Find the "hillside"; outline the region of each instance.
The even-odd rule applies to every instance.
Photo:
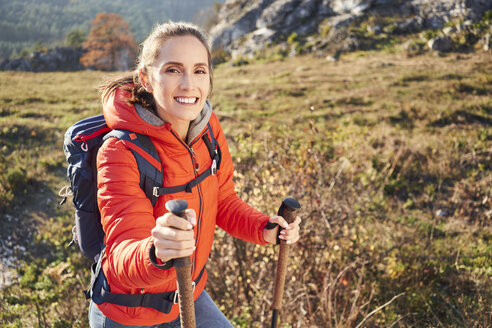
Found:
[[[214,2],[222,2],[211,0],[143,0],[139,1],[119,0],[110,1],[88,0],[84,1],[70,0],[11,0],[0,2],[0,10],[2,17],[0,24],[0,59],[7,58],[25,48],[29,48],[41,40],[46,45],[63,42],[67,34],[73,30],[77,29],[82,31],[87,35],[90,29],[90,21],[94,19],[98,13],[103,12],[120,14],[130,24],[133,34],[137,42],[141,42],[150,31],[153,25],[170,19],[192,21],[200,11],[212,6]]]
[[[492,1],[432,0],[396,0],[392,1],[382,0],[302,0],[227,0],[221,8],[218,17],[218,22],[211,30],[213,48],[231,54],[233,58],[240,56],[250,56],[272,44],[285,44],[289,37],[296,37],[298,42],[306,45],[303,51],[315,52],[325,56],[331,52],[375,49],[380,44],[389,42],[396,37],[412,34],[427,30],[437,35],[447,27],[446,35],[459,45],[465,31],[469,34],[472,26],[481,20],[488,21],[492,15]],[[467,36],[465,44],[469,47],[474,45],[482,35],[488,34],[490,39],[490,26],[475,26],[474,37]],[[299,53],[294,48],[293,53]]]
[[[492,217],[492,63],[489,52],[438,54],[430,52],[410,57],[397,46],[387,46],[383,51],[371,52],[359,51],[341,56],[335,63],[310,54],[289,58],[259,58],[244,66],[220,65],[215,72],[214,93],[210,99],[227,135],[236,168],[236,187],[241,197],[265,213],[274,214],[282,198],[291,194],[302,203],[302,240],[294,247],[281,319],[281,327],[490,327],[492,299],[491,221]],[[0,326],[5,327],[87,327],[87,304],[80,291],[89,283],[89,264],[74,247],[68,249],[73,219],[70,203],[58,207],[58,189],[65,184],[65,162],[61,147],[64,130],[77,120],[100,113],[99,97],[95,88],[104,76],[101,72],[39,73],[0,72],[0,218],[2,259],[15,254],[19,259],[11,263],[20,275],[0,292]],[[274,247],[257,247],[232,239],[218,229],[211,260],[207,266],[209,274],[208,290],[236,327],[265,327],[270,319]]]

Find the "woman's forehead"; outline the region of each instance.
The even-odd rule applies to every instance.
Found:
[[[208,53],[207,49],[197,37],[190,35],[183,36],[175,36],[168,39],[162,44],[155,65],[161,65],[167,62],[174,62],[186,64],[191,64],[204,63],[208,65]]]

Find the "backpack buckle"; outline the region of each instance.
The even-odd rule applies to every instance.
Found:
[[[179,299],[179,294],[177,290],[176,289],[173,299],[173,303],[176,304],[178,303]],[[194,281],[192,281],[192,293],[194,293],[196,285],[196,282]]]
[[[216,174],[217,168],[217,164],[216,159],[213,159],[211,169],[211,174],[214,175]]]
[[[158,197],[159,197],[159,187],[153,187],[153,196]]]
[[[176,290],[174,294],[173,303],[176,304],[178,303],[178,291]]]

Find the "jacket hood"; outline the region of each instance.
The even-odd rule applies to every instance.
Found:
[[[103,101],[103,112],[107,125],[112,129],[123,129],[138,133],[144,134],[157,139],[161,139],[165,138],[171,129],[171,124],[162,120],[152,112],[138,104],[134,105],[129,104],[125,101],[131,97],[130,92],[122,89],[118,89]],[[212,107],[207,99],[204,107],[196,119],[191,121],[186,142],[190,144],[192,140],[200,134],[206,126],[212,114]]]

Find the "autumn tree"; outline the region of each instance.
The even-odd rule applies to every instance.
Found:
[[[80,60],[81,64],[86,67],[104,70],[127,70],[134,61],[137,49],[137,45],[131,34],[129,24],[119,15],[112,13],[101,13],[97,15],[95,20],[91,21],[92,27],[88,38],[83,47],[87,50]]]

